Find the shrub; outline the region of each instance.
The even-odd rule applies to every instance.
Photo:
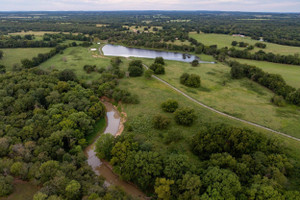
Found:
[[[163,57],[156,57],[154,63],[158,64],[165,65],[165,63]]]
[[[174,100],[171,99],[167,100],[168,101],[162,103],[161,105],[162,109],[166,112],[170,112],[171,113],[175,112],[178,107],[178,102]]]
[[[153,124],[154,128],[159,129],[166,129],[168,127],[170,123],[170,119],[164,116],[160,115],[157,115],[153,117]]]
[[[176,123],[180,125],[191,126],[196,118],[196,115],[194,114],[194,110],[190,108],[180,108],[182,109],[177,109],[174,114],[175,115],[175,119]]]
[[[0,65],[0,74],[2,74],[6,73],[6,67],[4,65]]]
[[[191,87],[197,88],[200,87],[201,82],[200,80],[200,76],[199,76],[195,74],[189,74],[185,73],[181,75],[180,79],[180,83],[186,86]]]
[[[236,41],[232,41],[232,45],[231,43],[232,46],[237,46],[238,42]]]
[[[267,45],[263,43],[258,42],[258,43],[255,44],[256,47],[261,48],[266,48]]]
[[[95,72],[96,70],[96,65],[86,65],[83,67],[84,71],[86,71],[88,73]]]
[[[4,58],[3,57],[3,51],[0,50],[0,59]]]
[[[195,67],[199,65],[199,60],[196,59],[192,61],[191,64],[194,68]]]
[[[183,137],[180,131],[170,131],[164,134],[164,138],[163,139],[165,144],[171,144],[169,143],[180,141],[182,138],[183,140]]]
[[[296,105],[300,106],[300,89],[297,90],[289,94],[288,99],[288,101]]]
[[[141,76],[143,73],[143,68],[142,61],[138,60],[133,60],[135,61],[131,61],[129,64],[128,70],[129,72],[129,76],[134,77]]]
[[[144,74],[145,78],[150,79],[154,72],[150,69],[149,69],[147,70],[146,70]]]
[[[150,68],[154,73],[155,74],[165,74],[165,70],[162,64],[155,63],[151,65]]]
[[[113,67],[118,67],[122,62],[121,58],[119,57],[115,57],[111,59],[111,63]]]
[[[284,99],[282,96],[275,95],[275,97],[274,95],[271,99],[271,102],[277,106],[281,107],[284,106],[284,102],[285,104]]]
[[[73,73],[75,72],[69,69],[64,69],[66,70],[61,71],[58,76],[59,80],[62,81],[77,81],[77,77],[75,73]]]

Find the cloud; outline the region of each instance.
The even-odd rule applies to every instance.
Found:
[[[110,1],[104,0],[0,0],[0,11],[20,11],[43,10],[50,10],[54,11],[59,10],[109,10],[214,10],[233,11],[276,12],[300,12],[300,4],[299,0],[287,0],[283,1],[279,0],[108,0]]]

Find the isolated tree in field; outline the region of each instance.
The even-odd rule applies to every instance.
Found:
[[[191,126],[196,118],[195,112],[194,109],[188,108],[180,108],[182,109],[177,109],[174,114],[175,116],[175,120],[177,124],[188,126]]]
[[[201,82],[200,80],[200,76],[199,76],[195,74],[191,74],[183,73],[180,78],[180,83],[186,86],[191,87],[197,88],[200,87]]]
[[[164,58],[162,57],[156,57],[154,63],[158,64],[165,65]]]
[[[150,68],[154,73],[155,74],[165,74],[165,69],[163,65],[162,64],[154,63],[150,66]]]
[[[6,67],[4,65],[0,65],[0,74],[2,74],[6,73]]]
[[[3,51],[0,50],[0,59],[4,58],[3,57]]]
[[[150,79],[154,73],[151,69],[147,69],[149,70],[146,70],[144,74],[145,78]]]
[[[133,60],[135,61],[131,61],[129,64],[128,70],[129,72],[129,76],[134,77],[141,76],[143,73],[143,69],[144,71],[143,67],[142,62],[141,60]]]
[[[77,77],[75,73],[70,69],[66,69],[62,71],[61,71],[58,76],[59,80],[64,81],[77,81]]]
[[[171,113],[175,112],[178,107],[179,106],[177,101],[172,99],[171,99],[167,100],[168,101],[162,103],[161,105],[162,109],[166,112],[170,112]]]
[[[266,48],[267,45],[265,43],[261,43],[259,42],[255,44],[256,47],[261,48]]]
[[[237,46],[238,42],[236,41],[232,41],[231,45],[233,46]]]
[[[164,116],[160,115],[157,115],[153,117],[153,124],[154,128],[159,129],[166,129],[168,127],[170,123],[170,119]]]
[[[192,61],[191,64],[194,68],[195,67],[199,65],[199,61],[200,60],[196,59]]]

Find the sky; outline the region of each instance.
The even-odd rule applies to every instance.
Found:
[[[201,10],[224,11],[240,11],[263,12],[300,12],[300,0],[0,0],[0,11],[99,11],[122,10]]]

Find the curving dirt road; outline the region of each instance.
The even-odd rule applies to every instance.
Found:
[[[256,127],[264,129],[277,134],[300,142],[300,138],[297,138],[286,134],[269,128],[252,122],[235,117],[222,112],[215,109],[211,107],[204,104],[188,95],[177,88],[173,86],[167,82],[160,78],[154,75],[151,76],[161,82],[170,87],[174,90],[186,97],[192,101],[203,107],[204,107],[214,112],[229,118],[245,123]],[[144,64],[143,65],[147,70],[148,68],[148,66]]]

